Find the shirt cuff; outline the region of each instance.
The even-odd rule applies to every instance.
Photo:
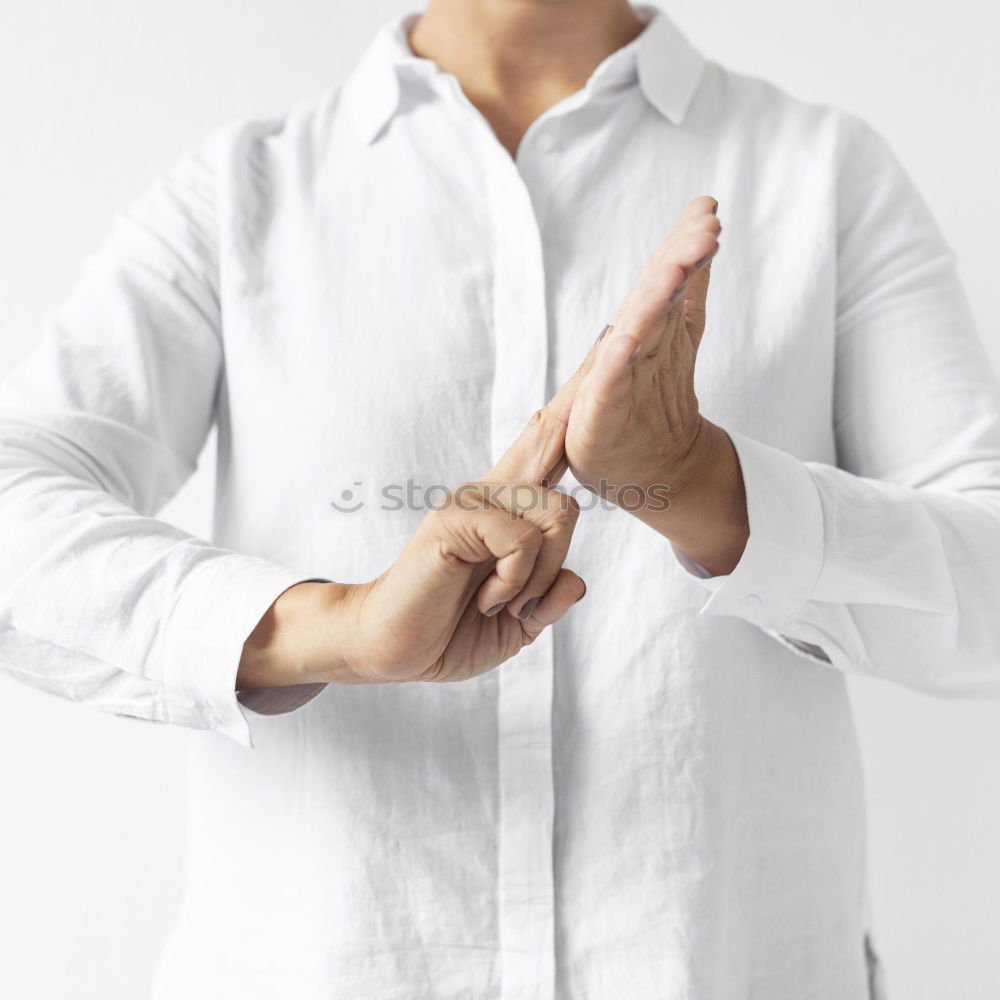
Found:
[[[273,688],[237,691],[237,698],[241,705],[258,715],[277,715],[291,712],[303,706],[314,698],[328,686],[325,682],[285,686]]]
[[[813,591],[823,566],[824,544],[823,512],[817,487],[805,464],[791,455],[734,432],[728,432],[737,453],[745,485],[750,536],[740,561],[729,575],[712,576],[701,566],[677,551],[679,562],[712,594],[700,612],[705,615],[735,615],[771,632],[781,632],[801,611]]]
[[[244,643],[272,603],[291,586],[314,579],[263,559],[226,552],[199,564],[183,583],[179,597],[165,624],[162,669],[166,698],[167,721],[218,730],[248,749],[254,746],[248,718],[237,697],[236,678]]]

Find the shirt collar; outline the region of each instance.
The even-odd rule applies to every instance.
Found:
[[[635,4],[634,9],[647,26],[631,42],[607,56],[591,75],[585,86],[592,91],[614,84],[637,79],[642,92],[651,105],[674,124],[681,124],[698,85],[705,62],[704,57],[695,50],[663,10],[650,4]],[[371,143],[401,107],[402,86],[407,73],[430,78],[446,76],[432,60],[417,56],[409,46],[408,37],[421,12],[415,12],[395,17],[378,30],[344,85],[343,98],[358,126],[366,144]]]

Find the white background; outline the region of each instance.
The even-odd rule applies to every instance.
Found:
[[[385,1],[341,5],[325,0],[0,0],[0,375],[36,343],[43,315],[68,294],[86,256],[106,235],[112,216],[160,170],[214,127],[235,117],[280,114],[292,101],[320,93],[344,78],[373,32],[389,17],[420,5]],[[177,905],[182,864],[182,755],[187,739],[218,739],[101,715],[1,680],[0,697],[0,994],[21,1000],[135,1000],[146,995],[155,959]],[[1000,324],[996,272],[1000,257],[998,6],[978,0],[841,0],[837,4],[790,0],[663,0],[663,4],[702,51],[731,67],[768,78],[800,96],[858,111],[885,134],[915,177],[957,252],[980,330],[995,361],[1000,361]],[[931,700],[870,679],[853,687],[868,777],[876,925],[892,1000],[997,1000],[1000,986],[1000,704]],[[163,515],[196,533],[207,531],[212,475],[210,453],[195,478]]]

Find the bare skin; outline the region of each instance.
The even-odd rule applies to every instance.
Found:
[[[525,130],[544,110],[583,87],[598,63],[641,33],[643,25],[625,0],[431,0],[410,34],[410,45],[416,54],[433,60],[442,70],[455,74],[465,94],[490,123],[500,142],[514,157]]]
[[[395,563],[374,581],[365,584],[305,583],[288,588],[274,603],[244,645],[236,686],[242,690],[313,682],[368,683],[465,680],[488,671],[516,654],[568,611],[585,593],[584,581],[563,566],[580,508],[569,495],[550,489],[548,484],[565,471],[564,434],[577,382],[586,368],[582,368],[533,419],[496,465],[480,481],[464,484],[452,493],[452,503],[429,512]]]
[[[615,502],[618,487],[635,484],[650,498],[663,486],[670,506],[646,503],[631,512],[716,576],[728,573],[738,564],[749,536],[744,486],[737,456],[728,435],[701,415],[694,387],[695,362],[705,327],[711,262],[719,248],[720,224],[714,197],[698,197],[688,204],[670,235],[649,259],[640,279],[621,304],[610,332],[601,342],[592,367],[578,387],[567,430],[566,453],[576,479]]]
[[[245,690],[308,682],[369,683],[464,680],[495,668],[560,618],[586,593],[583,581],[563,566],[579,509],[551,488],[569,466],[579,481],[614,501],[619,487],[635,484],[652,496],[657,487],[666,487],[670,505],[646,504],[630,512],[716,575],[733,571],[749,538],[743,480],[735,450],[725,432],[702,416],[694,390],[695,361],[705,328],[710,269],[721,231],[715,199],[705,196],[692,200],[617,311],[612,329],[548,405],[539,411],[494,469],[456,492],[454,504],[428,514],[393,566],[370,584],[305,583],[287,589],[271,607],[244,645],[236,687]],[[529,122],[558,100],[580,88],[601,60],[636,36],[643,27],[623,0],[433,0],[410,35],[412,48],[454,74],[512,156]]]

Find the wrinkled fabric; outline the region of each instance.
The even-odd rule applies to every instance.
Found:
[[[874,955],[867,913],[862,775],[844,675],[868,675],[947,695],[1000,693],[1000,403],[947,246],[910,178],[883,139],[857,117],[806,102],[704,59],[657,7],[639,6],[644,31],[530,125],[512,159],[452,76],[408,48],[415,13],[386,23],[343,84],[274,118],[229,122],[185,154],[120,215],[69,299],[49,316],[43,345],[0,388],[0,664],[18,680],[109,712],[211,732],[190,741],[185,897],[157,974],[156,999],[579,1000],[864,1000]],[[690,197],[716,195],[724,225],[696,382],[703,412],[732,435],[746,480],[751,541],[731,575],[706,578],[629,513],[604,507],[566,478],[584,509],[567,563],[587,580],[587,599],[508,664],[468,683],[314,687],[235,694],[241,644],[272,600],[298,580],[368,581],[389,567],[441,488],[481,476],[582,358]],[[218,426],[218,486],[211,544],[154,519],[191,473],[211,426]]]

